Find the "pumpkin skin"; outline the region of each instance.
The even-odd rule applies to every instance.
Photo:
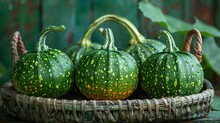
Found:
[[[162,43],[156,40],[148,39],[147,39],[140,41],[136,40],[135,42],[130,42],[130,46],[125,50],[127,52],[133,56],[137,63],[139,68],[140,68],[146,59],[153,54],[160,52],[164,51],[163,50],[166,46]]]
[[[131,95],[134,90],[136,89],[138,82],[138,68],[136,63],[133,57],[127,53],[122,51],[117,51],[117,49],[114,45],[114,40],[112,35],[112,31],[109,29],[104,29],[103,33],[106,37],[106,42],[100,50],[94,50],[83,55],[78,64],[76,68],[76,83],[79,89],[86,97],[90,99],[101,100],[113,100],[124,99]]]
[[[79,43],[75,44],[70,47],[69,47],[63,51],[71,58],[71,59],[74,64],[76,65],[81,57],[86,53],[95,49],[100,49],[101,47],[101,45],[96,43],[93,43],[89,45],[85,45],[84,43]]]
[[[203,86],[203,82],[204,76],[203,69],[196,57],[190,53],[186,52],[178,51],[180,50],[176,47],[173,39],[169,32],[162,30],[158,32],[158,38],[162,35],[166,35],[167,39],[167,46],[164,50],[163,52],[154,54],[149,57],[144,63],[143,66],[140,71],[140,81],[142,89],[148,93],[148,94],[154,98],[169,97],[179,96],[183,96],[192,94],[199,93],[199,92]]]
[[[52,98],[60,96],[64,94],[70,90],[73,84],[73,64],[70,58],[64,53],[59,50],[55,49],[47,48],[49,47],[45,45],[46,34],[52,31],[61,31],[65,29],[65,27],[63,26],[51,26],[42,31],[39,42],[38,43],[35,50],[24,54],[16,64],[13,74],[13,86],[21,93],[31,96],[49,97]]]

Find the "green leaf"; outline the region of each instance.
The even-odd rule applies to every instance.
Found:
[[[139,9],[143,12],[144,16],[152,20],[152,22],[154,22],[158,23],[163,26],[166,27],[167,27],[167,23],[165,15],[163,13],[160,8],[158,8],[154,6],[147,0],[140,2],[139,5]]]
[[[199,30],[203,36],[209,36],[220,37],[220,31],[216,28],[212,26],[210,26],[204,23],[196,17],[195,16],[195,21],[196,21],[193,25],[193,27]]]
[[[178,32],[188,32],[191,28],[192,30],[192,25],[177,18],[167,15],[165,15],[167,21],[167,25],[168,29],[171,33]]]
[[[180,19],[164,14],[160,8],[155,6],[147,0],[146,0],[139,2],[139,8],[142,12],[146,18],[148,18],[153,22],[157,23],[162,26],[168,29],[171,33],[178,32],[183,32],[185,33],[189,31],[190,29],[195,28],[196,28],[201,31],[202,35],[207,36],[211,36],[220,37],[220,31],[216,28],[212,26],[210,26],[204,23],[197,18],[195,18],[195,23],[193,24],[188,23]]]
[[[186,32],[192,28],[192,25],[188,23],[183,21],[180,19],[167,15],[164,14],[160,8],[156,7],[147,0],[140,2],[139,5],[139,9],[143,12],[144,16],[148,18],[153,22],[157,23],[162,26],[168,29],[171,33],[178,32],[182,32],[182,31]]]
[[[207,61],[209,67],[214,71],[220,76],[220,55],[217,55],[220,53],[220,49],[216,43],[213,37],[208,37],[204,39],[203,40],[203,56],[204,56],[206,61]]]

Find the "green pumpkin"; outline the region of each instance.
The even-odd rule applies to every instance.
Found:
[[[45,44],[46,36],[49,32],[58,31],[62,31],[66,28],[63,26],[51,26],[42,31],[39,41],[36,46],[36,49],[23,55],[20,59],[16,64],[13,73],[13,86],[21,93],[32,96],[48,97],[52,97],[51,98],[60,96],[64,94],[70,90],[73,84],[73,64],[70,58],[64,53],[59,50],[50,48],[46,45]]]
[[[165,47],[166,46],[162,43],[156,40],[140,38],[141,37],[137,38],[136,39],[138,40],[133,40],[130,42],[130,46],[126,49],[126,53],[127,52],[133,56],[137,63],[139,67],[140,68],[147,58],[153,54],[160,52],[162,52]]]
[[[116,47],[114,45],[114,38],[111,30],[109,29],[103,29],[102,32],[106,39],[105,43],[100,50],[94,50],[83,55],[78,64],[76,67],[76,83],[79,89],[82,93],[83,94],[90,99],[103,100],[115,100],[124,99],[131,95],[136,88],[138,83],[138,68],[136,63],[133,57],[127,53],[122,51],[118,51]]]
[[[140,81],[142,89],[148,93],[151,97],[156,98],[166,97],[183,96],[193,94],[200,92],[201,89],[203,85],[203,81],[204,77],[203,69],[199,62],[196,58],[195,56],[188,52],[184,52],[180,51],[179,50],[176,46],[174,41],[172,37],[168,31],[166,31],[162,30],[158,32],[157,36],[159,39],[161,35],[166,35],[167,45],[163,52],[154,54],[149,57],[144,63],[140,71]]]
[[[100,49],[101,47],[101,45],[96,43],[91,43],[91,41],[89,40],[81,40],[79,43],[75,44],[74,44],[63,51],[71,58],[71,59],[74,64],[76,65],[81,57],[86,53],[95,49]]]

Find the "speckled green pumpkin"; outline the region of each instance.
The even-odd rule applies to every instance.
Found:
[[[136,88],[138,83],[138,68],[136,63],[133,57],[127,53],[122,51],[117,51],[117,49],[114,45],[114,40],[111,29],[105,29],[101,31],[105,35],[106,41],[102,48],[99,50],[94,50],[83,55],[78,64],[76,67],[76,83],[79,89],[84,95],[90,99],[103,100],[113,100],[124,99],[131,95]]]
[[[63,26],[51,26],[42,31],[42,32],[38,43],[35,50],[27,53],[21,57],[19,61],[17,62],[13,72],[13,86],[20,92],[27,95],[34,96],[47,97],[51,97],[51,98],[60,96],[64,94],[70,90],[73,84],[73,64],[70,58],[64,53],[59,50],[55,49],[48,48],[45,44],[46,35],[50,32],[53,31],[61,31],[65,29],[65,27]]]
[[[180,51],[179,50],[175,45],[175,43],[172,37],[168,31],[160,30],[162,31],[159,31],[157,36],[159,39],[161,35],[166,35],[167,45],[163,52],[154,54],[149,57],[144,63],[140,71],[140,80],[142,89],[146,91],[151,97],[156,98],[166,97],[183,96],[193,94],[200,92],[201,89],[203,85],[203,81],[204,77],[203,69],[199,62],[196,58],[195,56],[188,52],[184,52]]]
[[[130,46],[126,49],[126,53],[127,52],[133,56],[137,63],[139,67],[141,67],[143,63],[144,63],[147,58],[153,54],[160,52],[162,52],[165,47],[166,46],[162,43],[156,40],[148,39],[145,39],[141,40],[134,40],[130,42]]]
[[[101,45],[96,43],[91,43],[91,41],[89,40],[83,40],[80,42],[78,43],[73,45],[70,47],[69,47],[63,51],[71,58],[71,59],[74,64],[76,65],[81,57],[86,53],[95,49],[100,49],[101,47]],[[86,43],[82,43],[82,41],[84,41],[88,42]]]

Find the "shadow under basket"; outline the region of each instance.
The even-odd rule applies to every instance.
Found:
[[[156,122],[165,121],[175,121],[190,120],[195,119],[202,118],[208,115],[210,111],[211,107],[211,103],[213,99],[214,93],[213,87],[209,81],[204,80],[204,87],[200,93],[186,96],[180,96],[172,98],[148,99],[145,98],[121,100],[114,101],[104,100],[90,100],[80,99],[72,97],[72,99],[60,98],[55,99],[38,97],[28,96],[21,94],[14,90],[10,84],[8,84],[1,88],[1,94],[3,102],[4,107],[8,114],[25,121],[34,122],[68,123],[77,122],[139,122],[158,121]]]

